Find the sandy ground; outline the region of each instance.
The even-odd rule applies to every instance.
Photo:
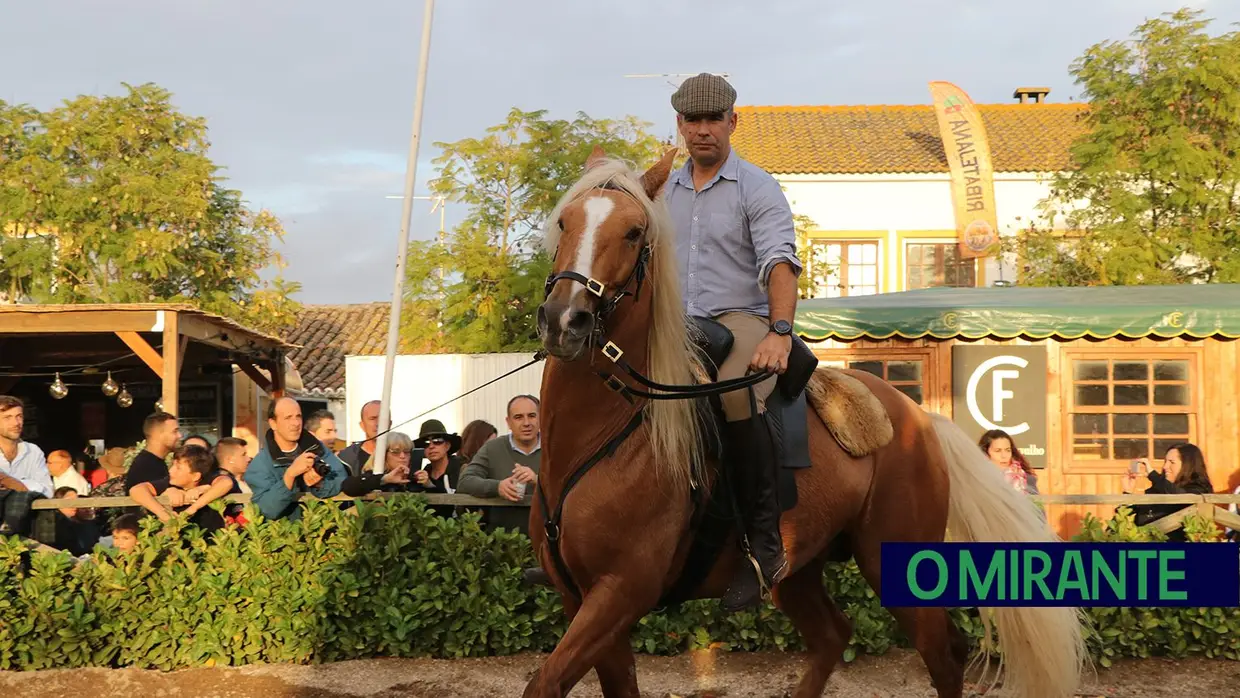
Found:
[[[315,666],[263,665],[240,668],[198,669],[166,673],[128,669],[57,670],[25,673],[0,672],[0,697],[172,698],[443,698],[459,696],[520,696],[530,674],[543,660],[542,654],[511,657],[463,660],[379,659]],[[775,697],[789,696],[801,669],[800,657],[794,654],[698,653],[673,658],[638,657],[638,676],[643,695],[650,698]],[[1240,663],[1223,660],[1147,660],[1122,662],[1110,669],[1099,669],[1078,696],[1177,698],[1196,696],[1215,698],[1240,695]],[[825,695],[852,698],[927,698],[935,696],[920,660],[910,651],[894,650],[880,658],[863,657],[837,670]],[[595,698],[601,695],[592,673],[570,694],[574,697]]]

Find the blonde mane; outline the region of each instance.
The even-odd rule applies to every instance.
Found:
[[[565,194],[547,219],[543,241],[549,253],[554,254],[559,242],[560,232],[556,222],[564,208],[591,190],[606,184],[620,189],[643,208],[648,221],[646,236],[651,252],[645,292],[652,293],[652,316],[649,323],[648,377],[658,383],[682,385],[698,382],[707,375],[693,342],[688,319],[684,312],[674,245],[675,229],[662,196],[652,201],[646,194],[639,174],[627,163],[614,159],[606,159],[590,169]],[[683,486],[703,482],[702,427],[697,415],[697,403],[692,400],[651,400],[645,408],[657,475]]]

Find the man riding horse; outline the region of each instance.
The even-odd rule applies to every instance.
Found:
[[[749,372],[773,371],[782,374],[788,367],[797,294],[797,279],[803,268],[797,257],[793,214],[778,182],[767,172],[740,157],[730,146],[730,136],[737,126],[736,90],[721,76],[703,73],[685,81],[671,98],[690,159],[670,176],[663,192],[676,229],[676,248],[686,313],[691,317],[712,319],[730,330],[734,338],[732,352],[718,369],[719,381],[743,377]],[[765,402],[776,386],[776,375],[752,387],[759,418],[751,419],[749,391],[736,390],[720,396],[725,419],[724,455],[744,521],[745,535],[769,589],[786,575],[785,553],[779,529],[780,507],[777,498],[777,457],[765,411]],[[758,604],[762,589],[751,566],[738,570],[723,600],[724,609],[737,610]]]

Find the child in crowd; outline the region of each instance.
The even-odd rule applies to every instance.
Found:
[[[173,515],[155,498],[160,495],[166,495],[175,512],[188,514],[190,521],[210,533],[224,527],[224,521],[220,514],[207,506],[210,502],[228,492],[234,484],[230,476],[216,471],[215,460],[210,451],[196,444],[179,447],[173,454],[173,461],[167,477],[151,482],[140,483],[131,488],[129,495],[136,501],[162,521],[168,521]]]
[[[139,527],[139,516],[135,513],[126,513],[115,518],[112,523],[112,542],[114,547],[123,552],[132,551],[136,546]]]

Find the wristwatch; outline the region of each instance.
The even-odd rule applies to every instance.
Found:
[[[793,327],[788,321],[780,319],[770,325],[771,331],[780,336],[790,336],[792,333]]]

